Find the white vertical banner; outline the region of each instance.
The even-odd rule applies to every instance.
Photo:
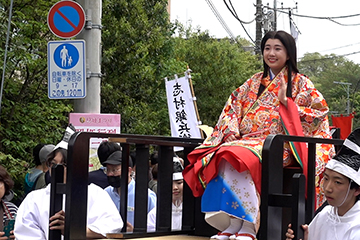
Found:
[[[181,77],[170,81],[165,81],[170,124],[171,128],[171,134],[173,137],[194,138],[202,138],[200,130],[197,126],[199,125],[194,105],[194,99],[191,93],[189,82],[185,77]]]
[[[295,40],[295,42],[297,42],[299,33],[297,29],[292,20],[290,20],[290,28],[291,34]]]

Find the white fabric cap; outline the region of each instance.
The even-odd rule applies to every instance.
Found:
[[[184,179],[183,178],[182,172],[175,172],[177,173],[173,173],[173,181],[180,180]]]
[[[53,150],[53,151],[59,148],[65,149],[66,151],[68,148],[68,143],[70,138],[75,132],[74,130],[69,127],[67,127],[62,140],[57,144]]]
[[[351,179],[359,185],[360,185],[360,169],[357,171],[354,170],[354,169],[347,165],[343,163],[336,160],[337,159],[332,159],[327,163],[326,168],[329,169],[330,169],[344,175],[345,176]]]

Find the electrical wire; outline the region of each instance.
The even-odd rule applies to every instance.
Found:
[[[299,17],[302,17],[318,19],[331,19],[348,18],[353,17],[360,16],[360,12],[359,14],[346,15],[344,16],[328,17],[320,17],[314,16],[304,15],[293,13],[291,14]],[[276,9],[276,11],[278,11],[286,14],[288,13],[279,9]],[[263,6],[266,8],[273,10],[275,10],[275,9],[271,7],[267,6]]]
[[[237,42],[236,38],[225,22],[224,20],[219,13],[216,8],[211,1],[212,0],[205,0],[218,20],[221,24],[225,30],[234,41]]]
[[[331,21],[339,25],[344,26],[359,26],[360,24],[360,23],[352,24],[344,24],[334,20],[335,19],[349,18],[352,17],[360,16],[360,14],[355,14],[343,16],[329,17],[322,17],[314,16],[304,15],[293,13],[291,14],[298,17],[312,18],[314,19],[327,20]],[[286,14],[288,14],[288,12],[277,9],[276,11]],[[264,6],[264,7],[269,9],[273,10],[275,9],[268,6]]]
[[[243,29],[252,42],[255,44],[255,42],[248,32],[247,31],[244,25],[242,24],[249,24],[253,22],[256,18],[253,19],[253,20],[249,22],[245,22],[239,19],[239,18],[235,10],[235,9],[232,4],[231,0],[229,0],[229,2],[231,6],[232,10],[230,8],[226,1],[227,0],[223,0],[225,4],[228,9],[232,14],[235,18],[236,19],[239,21]]]
[[[319,51],[320,52],[332,51],[335,50],[348,47],[353,46],[359,44],[360,44],[360,42],[352,44],[350,44],[343,46],[338,47],[330,49]]]
[[[323,61],[332,59],[336,58],[343,57],[351,55],[359,54],[360,52],[360,51],[358,51],[354,52],[340,55],[337,55],[333,57],[330,57],[318,59],[300,60],[303,58],[298,58],[298,61],[301,62],[310,62]]]
[[[13,4],[13,0],[11,0],[10,5],[9,11],[8,24],[6,39],[5,48],[4,59],[2,75],[1,83],[0,98],[0,118],[1,116],[1,105],[2,101],[3,89],[5,77],[6,66],[7,56],[9,40],[10,30],[12,14]]]

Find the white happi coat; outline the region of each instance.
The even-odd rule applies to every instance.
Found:
[[[14,232],[16,239],[21,240],[44,240],[48,239],[49,225],[50,193],[50,184],[45,188],[33,191],[28,194],[19,207],[16,218]],[[110,197],[104,190],[93,184],[88,185],[87,224],[87,228],[106,237],[106,233],[115,233],[120,232],[123,226],[123,222],[117,209]]]
[[[360,201],[357,201],[353,207],[347,212],[342,216],[337,216],[334,212],[334,208],[331,206],[327,206],[319,213],[315,217],[312,221],[309,226],[309,240],[360,240]]]

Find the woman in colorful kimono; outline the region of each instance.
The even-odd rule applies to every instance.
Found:
[[[211,239],[228,240],[226,239],[248,240],[255,239],[259,224],[259,210],[261,187],[261,152],[265,138],[270,134],[283,134],[331,138],[327,114],[329,109],[322,95],[315,87],[308,77],[299,73],[297,68],[296,45],[292,36],[283,31],[267,32],[262,40],[261,47],[264,68],[263,72],[257,73],[232,93],[227,102],[211,135],[207,137],[203,144],[188,155],[190,163],[183,172],[184,179],[193,191],[194,196],[202,196],[202,211],[206,213],[205,218],[208,223],[221,231],[216,235],[212,236]],[[283,166],[289,166],[298,163],[303,169],[306,177],[307,161],[306,144],[298,144],[294,145],[285,144]],[[321,205],[323,198],[318,187],[327,161],[335,152],[330,145],[318,145],[316,168],[317,189],[318,193],[317,205]]]

